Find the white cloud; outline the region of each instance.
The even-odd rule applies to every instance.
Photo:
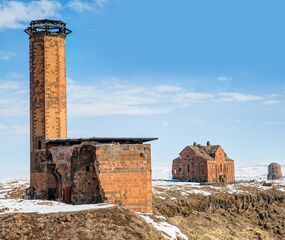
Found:
[[[79,0],[73,0],[71,1],[66,5],[70,8],[76,11],[82,12],[91,10],[93,9],[92,5],[89,1]]]
[[[106,6],[108,2],[108,0],[72,0],[68,2],[67,7],[71,8],[73,10],[80,12],[96,10],[100,8],[102,8]]]
[[[7,51],[0,51],[0,62],[2,60],[7,61],[11,59],[11,58],[15,56],[15,54],[11,52]],[[1,16],[0,18],[1,20]],[[1,26],[1,22],[0,24]]]
[[[83,116],[87,115],[91,116],[114,115],[138,115],[157,114],[173,112],[178,108],[184,108],[194,104],[227,102],[232,103],[245,103],[255,101],[262,103],[267,98],[261,96],[236,92],[223,92],[217,93],[193,91],[188,91],[179,86],[169,85],[159,85],[155,86],[149,85],[135,85],[128,82],[124,82],[114,78],[100,80],[97,85],[89,84],[84,85],[74,81],[69,80],[68,89],[68,96],[69,110],[71,114]],[[197,124],[203,124],[203,121],[193,119],[192,123]]]
[[[203,102],[211,100],[215,98],[215,95],[211,93],[193,92],[182,92],[177,94],[174,99],[174,102],[186,104],[188,103]]]
[[[164,113],[168,111],[168,109],[162,106],[161,103],[154,93],[144,87],[137,86],[129,84],[119,84],[115,85],[109,84],[108,86],[102,85],[98,86],[90,85],[81,85],[71,80],[68,87],[68,101],[70,113],[74,115],[87,115],[91,116],[110,115],[144,115]]]
[[[12,78],[13,79],[17,79],[23,77],[23,75],[19,73],[15,72],[10,72],[8,73],[7,73],[6,77],[10,79]]]
[[[244,102],[255,101],[262,100],[263,98],[263,97],[255,95],[239,93],[237,92],[220,92],[222,93],[218,93],[218,97],[220,97],[221,98],[217,99],[218,101],[231,102]]]
[[[0,116],[10,117],[14,117],[25,116],[28,114],[28,94],[27,90],[23,85],[23,84],[15,81],[1,80],[0,83]]]
[[[277,100],[267,100],[262,103],[265,105],[269,105],[267,106],[276,105],[280,103],[281,102]]]
[[[8,124],[0,123],[0,131],[1,133],[6,132],[13,132],[23,134],[28,134],[29,132],[29,127],[27,125],[13,124]]]
[[[0,81],[0,90],[17,90],[21,89],[21,86],[15,81]]]
[[[150,115],[174,112],[181,108],[186,108],[192,105],[199,104],[217,104],[221,102],[238,103],[246,103],[252,101],[256,101],[262,104],[266,101],[272,101],[266,104],[272,104],[275,99],[256,95],[233,92],[226,92],[218,93],[210,92],[188,91],[179,86],[173,85],[143,85],[133,84],[132,81],[125,81],[115,78],[110,78],[97,81],[95,84],[78,82],[67,79],[67,86],[68,114],[85,117],[90,116],[119,115]],[[27,116],[29,107],[28,102],[28,88],[23,81],[13,80],[0,81],[0,117],[20,117]],[[198,119],[192,119],[192,124],[204,124]],[[168,123],[161,123],[165,126]]]
[[[160,92],[178,92],[182,90],[182,88],[177,86],[167,85],[161,85],[157,87],[157,91]]]
[[[61,5],[59,1],[51,0],[42,0],[25,2],[23,1],[5,1],[1,0],[0,3],[0,30],[7,29],[13,29],[24,28],[28,22],[35,19],[39,19],[53,17],[58,15]]]
[[[217,78],[218,81],[223,82],[227,82],[232,81],[232,78],[231,78],[227,76],[221,76]]]

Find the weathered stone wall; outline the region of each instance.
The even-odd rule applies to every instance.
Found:
[[[70,146],[46,146],[46,139],[67,138],[66,109],[66,76],[65,53],[65,34],[45,31],[31,31],[29,31],[30,37],[30,122],[31,130],[30,134],[31,144],[31,186],[33,194],[36,198],[55,199],[63,200],[64,202],[77,204],[104,201],[124,205],[136,211],[152,212],[151,164],[150,153],[150,146],[141,144],[127,145],[112,144],[100,145],[85,144]]]
[[[45,135],[46,139],[59,138],[66,138],[67,136],[66,104],[66,77],[65,54],[65,35],[47,35],[44,39],[45,73]]]
[[[173,162],[173,169],[172,171],[174,178],[183,180],[184,181],[204,182],[208,181],[207,176],[207,160],[195,155],[195,153],[191,148],[187,147],[180,153],[180,159],[175,162]]]
[[[152,212],[152,187],[151,164],[151,150],[149,144],[109,144],[105,145],[96,145],[96,155],[98,163],[99,177],[100,182],[105,195],[105,201],[112,203],[121,204],[135,211],[144,212]]]
[[[181,162],[180,158],[175,158],[177,159],[173,160],[172,165],[172,175],[173,179],[182,179],[183,175],[182,177],[182,171],[180,172],[179,170]]]
[[[234,161],[232,160],[227,159],[224,150],[220,147],[219,147],[215,154],[215,160],[213,161],[208,161],[208,181],[211,182],[233,182],[235,178],[234,175]]]
[[[144,212],[152,212],[152,189],[151,166],[151,158],[150,145],[142,144],[95,144],[86,142],[79,145],[51,147],[49,151],[53,157],[50,166],[53,166],[54,179],[57,191],[57,198],[62,200],[67,203],[79,204],[90,203],[107,202],[125,206],[135,211]],[[54,185],[48,186],[52,188]]]
[[[96,148],[91,144],[85,144],[75,149],[78,151],[73,153],[72,160],[72,169],[71,176],[72,180],[71,201],[74,204],[98,203],[103,201],[103,193],[100,184],[101,183],[98,175],[98,166],[97,168],[98,163],[96,157]]]
[[[35,32],[30,34],[30,121],[31,131],[30,135],[31,147],[31,187],[44,188],[43,180],[39,180],[36,176],[32,176],[36,173],[46,172],[43,166],[47,166],[43,158],[37,152],[45,149],[45,141],[50,138],[66,138],[67,127],[66,126],[66,91],[65,46],[65,36],[61,34],[53,35],[43,32]]]
[[[40,199],[52,199],[54,198],[50,196],[52,190],[56,191],[56,182],[54,177],[52,174],[48,173],[40,172],[42,173],[33,173],[31,176],[31,180],[34,184],[33,186],[34,190],[34,194],[35,198]]]
[[[179,179],[184,181],[205,182],[233,182],[235,178],[234,173],[234,161],[227,159],[223,149],[219,147],[213,156],[212,160],[205,157],[197,156],[195,152],[188,146],[182,150],[180,154],[180,158],[173,160],[172,169],[172,174],[174,179]]]
[[[270,180],[278,180],[283,178],[281,169],[281,165],[277,163],[271,163],[268,167],[268,172],[267,179]]]

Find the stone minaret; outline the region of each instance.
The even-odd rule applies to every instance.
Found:
[[[60,21],[48,20],[40,20],[38,21],[32,21],[29,26],[25,31],[30,37],[30,126],[30,138],[31,164],[30,168],[31,174],[31,186],[37,190],[43,190],[48,184],[49,179],[46,173],[47,171],[45,143],[47,139],[62,138],[67,138],[66,96],[66,65],[65,42],[66,36],[72,32],[66,28],[66,24]]]

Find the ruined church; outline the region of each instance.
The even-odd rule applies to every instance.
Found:
[[[42,199],[56,200],[72,204],[83,204],[107,202],[125,206],[135,211],[152,213],[152,208],[151,146],[147,143],[157,138],[102,138],[98,137],[73,139],[67,138],[66,84],[66,55],[65,50],[66,38],[71,32],[62,21],[44,20],[32,21],[25,31],[29,35],[30,53],[30,174],[31,194],[34,199]]]
[[[193,145],[186,146],[180,153],[178,158],[174,159],[172,165],[172,174],[173,178],[185,181],[200,182],[234,182],[235,178],[234,167],[234,160],[230,159],[224,151],[220,145],[213,145],[208,141],[206,146],[201,145],[194,142]]]

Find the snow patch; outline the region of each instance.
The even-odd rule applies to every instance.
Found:
[[[170,240],[188,240],[188,237],[181,232],[180,229],[175,226],[168,223],[167,223],[165,218],[161,216],[153,216],[145,214],[140,214],[141,217],[147,222],[153,225],[156,229],[160,231],[165,238],[165,239]]]
[[[96,204],[74,205],[70,205],[54,201],[34,200],[27,200],[5,199],[0,199],[0,209],[3,209],[4,211],[0,213],[0,214],[11,213],[35,213],[44,214],[62,212],[73,212],[87,210],[95,209],[99,209],[112,207],[115,205],[109,204]]]
[[[0,199],[4,199],[7,198],[7,194],[12,191],[18,188],[27,188],[29,187],[29,183],[28,180],[0,180]]]

